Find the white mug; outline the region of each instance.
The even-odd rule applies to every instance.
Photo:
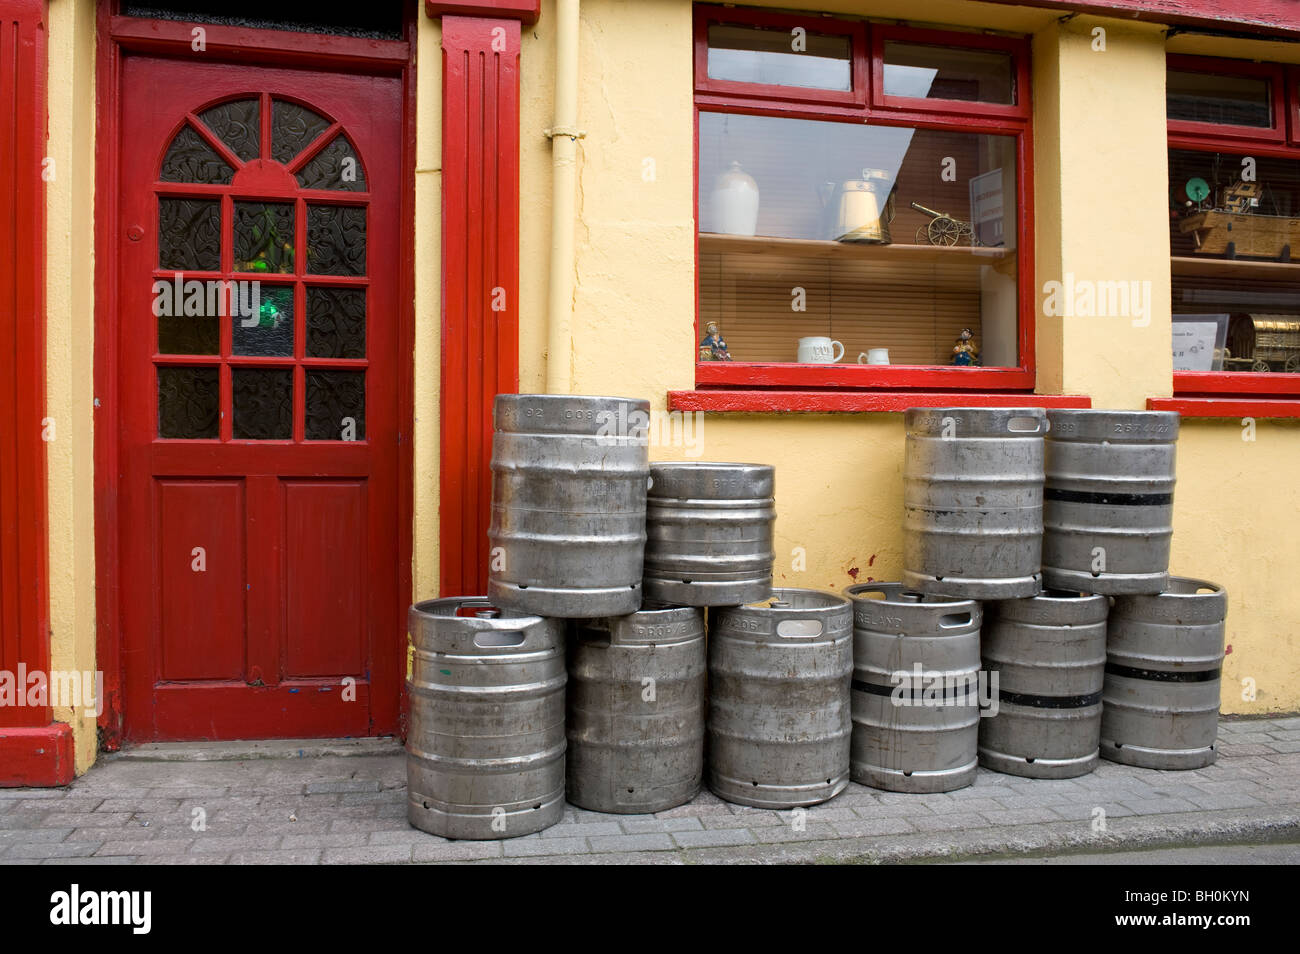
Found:
[[[797,354],[797,362],[802,363],[836,363],[841,360],[844,355],[844,347],[841,342],[825,337],[813,337],[799,338]]]
[[[859,353],[857,360],[857,364],[882,365],[889,365],[889,359],[888,350],[885,348],[872,348],[867,352]]]

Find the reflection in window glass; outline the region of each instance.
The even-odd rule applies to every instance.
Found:
[[[851,42],[849,37],[808,32],[796,41],[788,31],[716,23],[708,28],[708,76],[713,79],[739,82],[847,91],[852,89],[851,64]],[[794,49],[797,41],[804,48]]]
[[[1269,81],[1262,78],[1235,76],[1177,70],[1169,70],[1167,76],[1167,119],[1266,128],[1272,127]]]
[[[1175,369],[1180,370],[1263,372],[1300,372],[1300,265],[1293,262],[1300,253],[1300,161],[1266,156],[1172,149],[1169,154],[1170,186],[1170,240],[1172,256],[1172,309],[1175,316],[1187,319],[1175,324]]]
[[[984,366],[1017,366],[1016,183],[1014,137],[702,112],[699,132],[700,328],[716,322],[733,361],[799,361],[801,338],[824,337],[844,345],[844,362],[879,360],[885,350],[890,364],[947,365],[964,356],[953,352],[967,327]]]
[[[884,94],[891,96],[966,101],[1009,105],[1015,102],[1011,55],[1004,53],[943,47],[886,40],[884,51]]]

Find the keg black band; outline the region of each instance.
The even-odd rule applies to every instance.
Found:
[[[1195,683],[1219,680],[1222,668],[1192,671],[1166,671],[1143,669],[1107,663],[1105,669],[1107,674],[1123,677],[1161,682]]]
[[[912,701],[933,700],[954,700],[977,696],[977,687],[973,678],[968,685],[939,687],[935,686],[881,685],[853,679],[850,686],[853,690],[890,698],[896,693],[902,698],[906,698]]]
[[[1123,506],[1167,506],[1172,504],[1173,497],[1172,493],[1156,493],[1146,494],[1080,491],[1056,489],[1048,487],[1044,489],[1044,499],[1053,501]]]
[[[1066,696],[1051,696],[1015,693],[1000,689],[997,696],[999,703],[1003,703],[1043,709],[1068,709],[1089,707],[1100,703],[1103,695],[1102,690],[1090,694]]]

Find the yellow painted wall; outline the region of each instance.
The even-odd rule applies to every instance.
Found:
[[[94,0],[56,0],[49,5],[48,157],[53,160],[53,179],[46,184],[47,208],[47,416],[53,420],[54,438],[47,445],[51,669],[83,672],[96,670],[93,431],[94,296],[93,198],[94,192],[94,25]],[[95,717],[83,708],[55,708],[54,719],[73,724],[77,773],[83,772],[94,761],[97,741]]]
[[[1037,284],[1072,274],[1077,281],[1150,283],[1150,313],[1051,318],[1040,294],[1037,355],[1040,392],[1090,394],[1096,407],[1144,408],[1147,398],[1171,394],[1170,310],[1163,32],[1154,25],[1081,17],[1065,22],[1043,11],[941,0],[858,2],[784,0],[778,6],[1032,33]],[[693,387],[694,303],[691,5],[683,0],[585,0],[582,4],[580,129],[577,249],[573,329],[574,391],[645,396],[662,412],[668,391]],[[1224,698],[1227,713],[1300,709],[1299,607],[1284,597],[1286,569],[1300,564],[1293,474],[1300,468],[1300,429],[1261,420],[1254,444],[1242,442],[1238,422],[1187,422],[1181,445],[1173,571],[1217,580],[1228,587],[1231,604]],[[856,579],[896,579],[901,571],[902,422],[899,414],[706,414],[696,447],[654,445],[651,458],[745,460],[777,467],[777,579],[784,584],[837,590]],[[545,378],[547,263],[544,253],[550,236],[550,150],[540,131],[551,123],[555,18],[549,1],[537,26],[525,33],[522,62],[521,390],[542,390]],[[1243,701],[1238,680],[1248,674],[1257,680],[1256,700]],[[1105,51],[1094,48],[1098,26],[1105,31]]]

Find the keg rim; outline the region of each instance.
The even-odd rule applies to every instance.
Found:
[[[812,588],[788,587],[773,587],[768,597],[761,600],[735,606],[716,608],[727,611],[749,611],[768,612],[780,614],[804,614],[811,612],[839,611],[850,607],[850,601],[844,597],[831,591]],[[769,605],[763,605],[773,600],[784,600],[787,596],[814,597],[821,601],[820,605],[806,606],[795,605],[776,607]]]
[[[548,622],[549,618],[533,614],[517,613],[492,601],[487,596],[460,596],[435,598],[412,603],[408,611],[408,619],[413,620],[417,618],[436,621],[455,620],[476,629],[503,629],[516,630]],[[500,613],[497,617],[487,618],[472,616],[459,616],[457,612],[460,608],[495,609]],[[451,612],[439,612],[448,608]]]
[[[509,403],[526,401],[531,402],[556,403],[578,401],[622,402],[627,402],[639,405],[644,405],[648,410],[650,402],[648,398],[606,395],[565,394],[497,394],[495,402]]]
[[[854,584],[844,588],[841,592],[854,606],[862,604],[915,607],[920,606],[939,606],[972,610],[980,605],[981,601],[964,597],[953,597],[937,594],[930,594],[908,587],[901,581],[887,581],[885,582],[869,582]],[[886,599],[873,599],[859,594],[877,592],[885,594]],[[915,600],[891,598],[891,594],[898,595],[913,595],[921,598]]]
[[[1181,415],[1178,411],[1156,410],[1142,410],[1062,408],[1047,410],[1050,427],[1046,436],[1049,441],[1090,443],[1104,440],[1113,443],[1175,443],[1180,435]],[[1170,426],[1168,432],[1163,434],[1102,431],[1111,423],[1135,420],[1148,423],[1164,423]],[[1063,434],[1058,433],[1057,424],[1072,420],[1079,428],[1075,433]]]

